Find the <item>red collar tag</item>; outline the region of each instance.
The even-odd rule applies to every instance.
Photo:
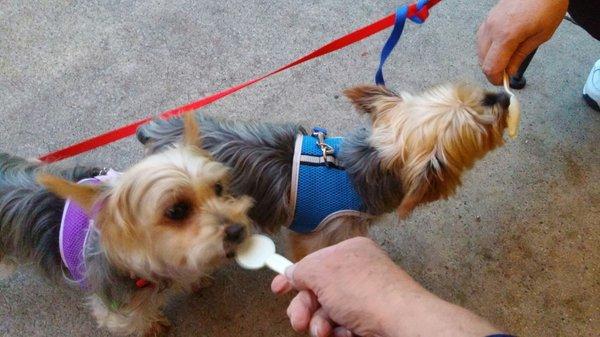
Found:
[[[150,282],[142,278],[138,278],[135,283],[136,287],[142,289],[140,288],[153,287],[153,284]]]

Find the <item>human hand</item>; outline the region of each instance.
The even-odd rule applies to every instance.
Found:
[[[479,28],[477,35],[478,58],[482,70],[492,84],[499,85],[502,81],[504,71],[511,75],[515,73],[525,58],[540,45],[550,39],[564,17],[568,7],[568,0],[500,0],[496,6],[489,12],[488,16]]]
[[[381,335],[384,327],[379,324],[385,314],[382,305],[388,295],[403,287],[406,292],[421,290],[420,286],[394,264],[382,250],[371,240],[364,238],[354,238],[311,254],[286,271],[286,276],[280,275],[273,280],[272,285],[273,292],[280,294],[295,288],[300,291],[287,308],[292,327],[299,332],[310,330],[313,336],[330,336],[338,325],[343,326],[336,329],[336,336],[348,336],[350,331],[362,336]]]
[[[285,276],[279,275],[273,281],[271,286],[274,293],[283,294],[294,288],[300,291],[290,303],[287,312],[293,329],[299,332],[310,330],[311,335],[317,337],[346,337],[355,335],[388,337],[421,335],[426,336],[485,336],[497,331],[484,320],[462,308],[453,305],[440,299],[423,288],[398,266],[371,240],[364,238],[354,238],[316,252],[308,256],[287,270]]]

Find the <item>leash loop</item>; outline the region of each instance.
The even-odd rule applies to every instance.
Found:
[[[379,66],[376,73],[375,79],[376,85],[385,85],[385,82],[383,74],[383,67],[386,61],[397,44],[401,36],[407,19],[408,19],[417,24],[422,24],[429,17],[429,9],[442,0],[420,0],[416,3],[413,3],[409,5],[404,5],[398,8],[396,11],[394,27],[381,52]]]

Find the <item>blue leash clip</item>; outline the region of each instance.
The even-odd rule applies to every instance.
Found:
[[[408,14],[408,5],[403,5],[396,10],[395,23],[391,34],[385,44],[381,52],[379,66],[375,78],[376,85],[385,85],[385,82],[383,74],[383,67],[387,59],[397,44],[402,34]],[[428,2],[428,0],[419,0],[416,6],[418,13],[422,10]],[[425,21],[416,15],[412,15],[409,19],[417,24],[421,24]]]

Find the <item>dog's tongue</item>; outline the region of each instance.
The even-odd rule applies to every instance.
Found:
[[[517,137],[520,120],[520,115],[521,113],[520,104],[518,100],[514,94],[510,89],[509,85],[509,81],[507,73],[505,71],[504,76],[504,88],[506,92],[510,95],[510,104],[508,109],[507,124],[509,136],[513,139]]]
[[[239,247],[235,258],[237,263],[243,268],[253,270],[259,269],[265,266],[280,274],[284,273],[286,268],[294,264],[283,256],[276,254],[275,245],[271,239],[263,235],[254,234],[249,238]]]

